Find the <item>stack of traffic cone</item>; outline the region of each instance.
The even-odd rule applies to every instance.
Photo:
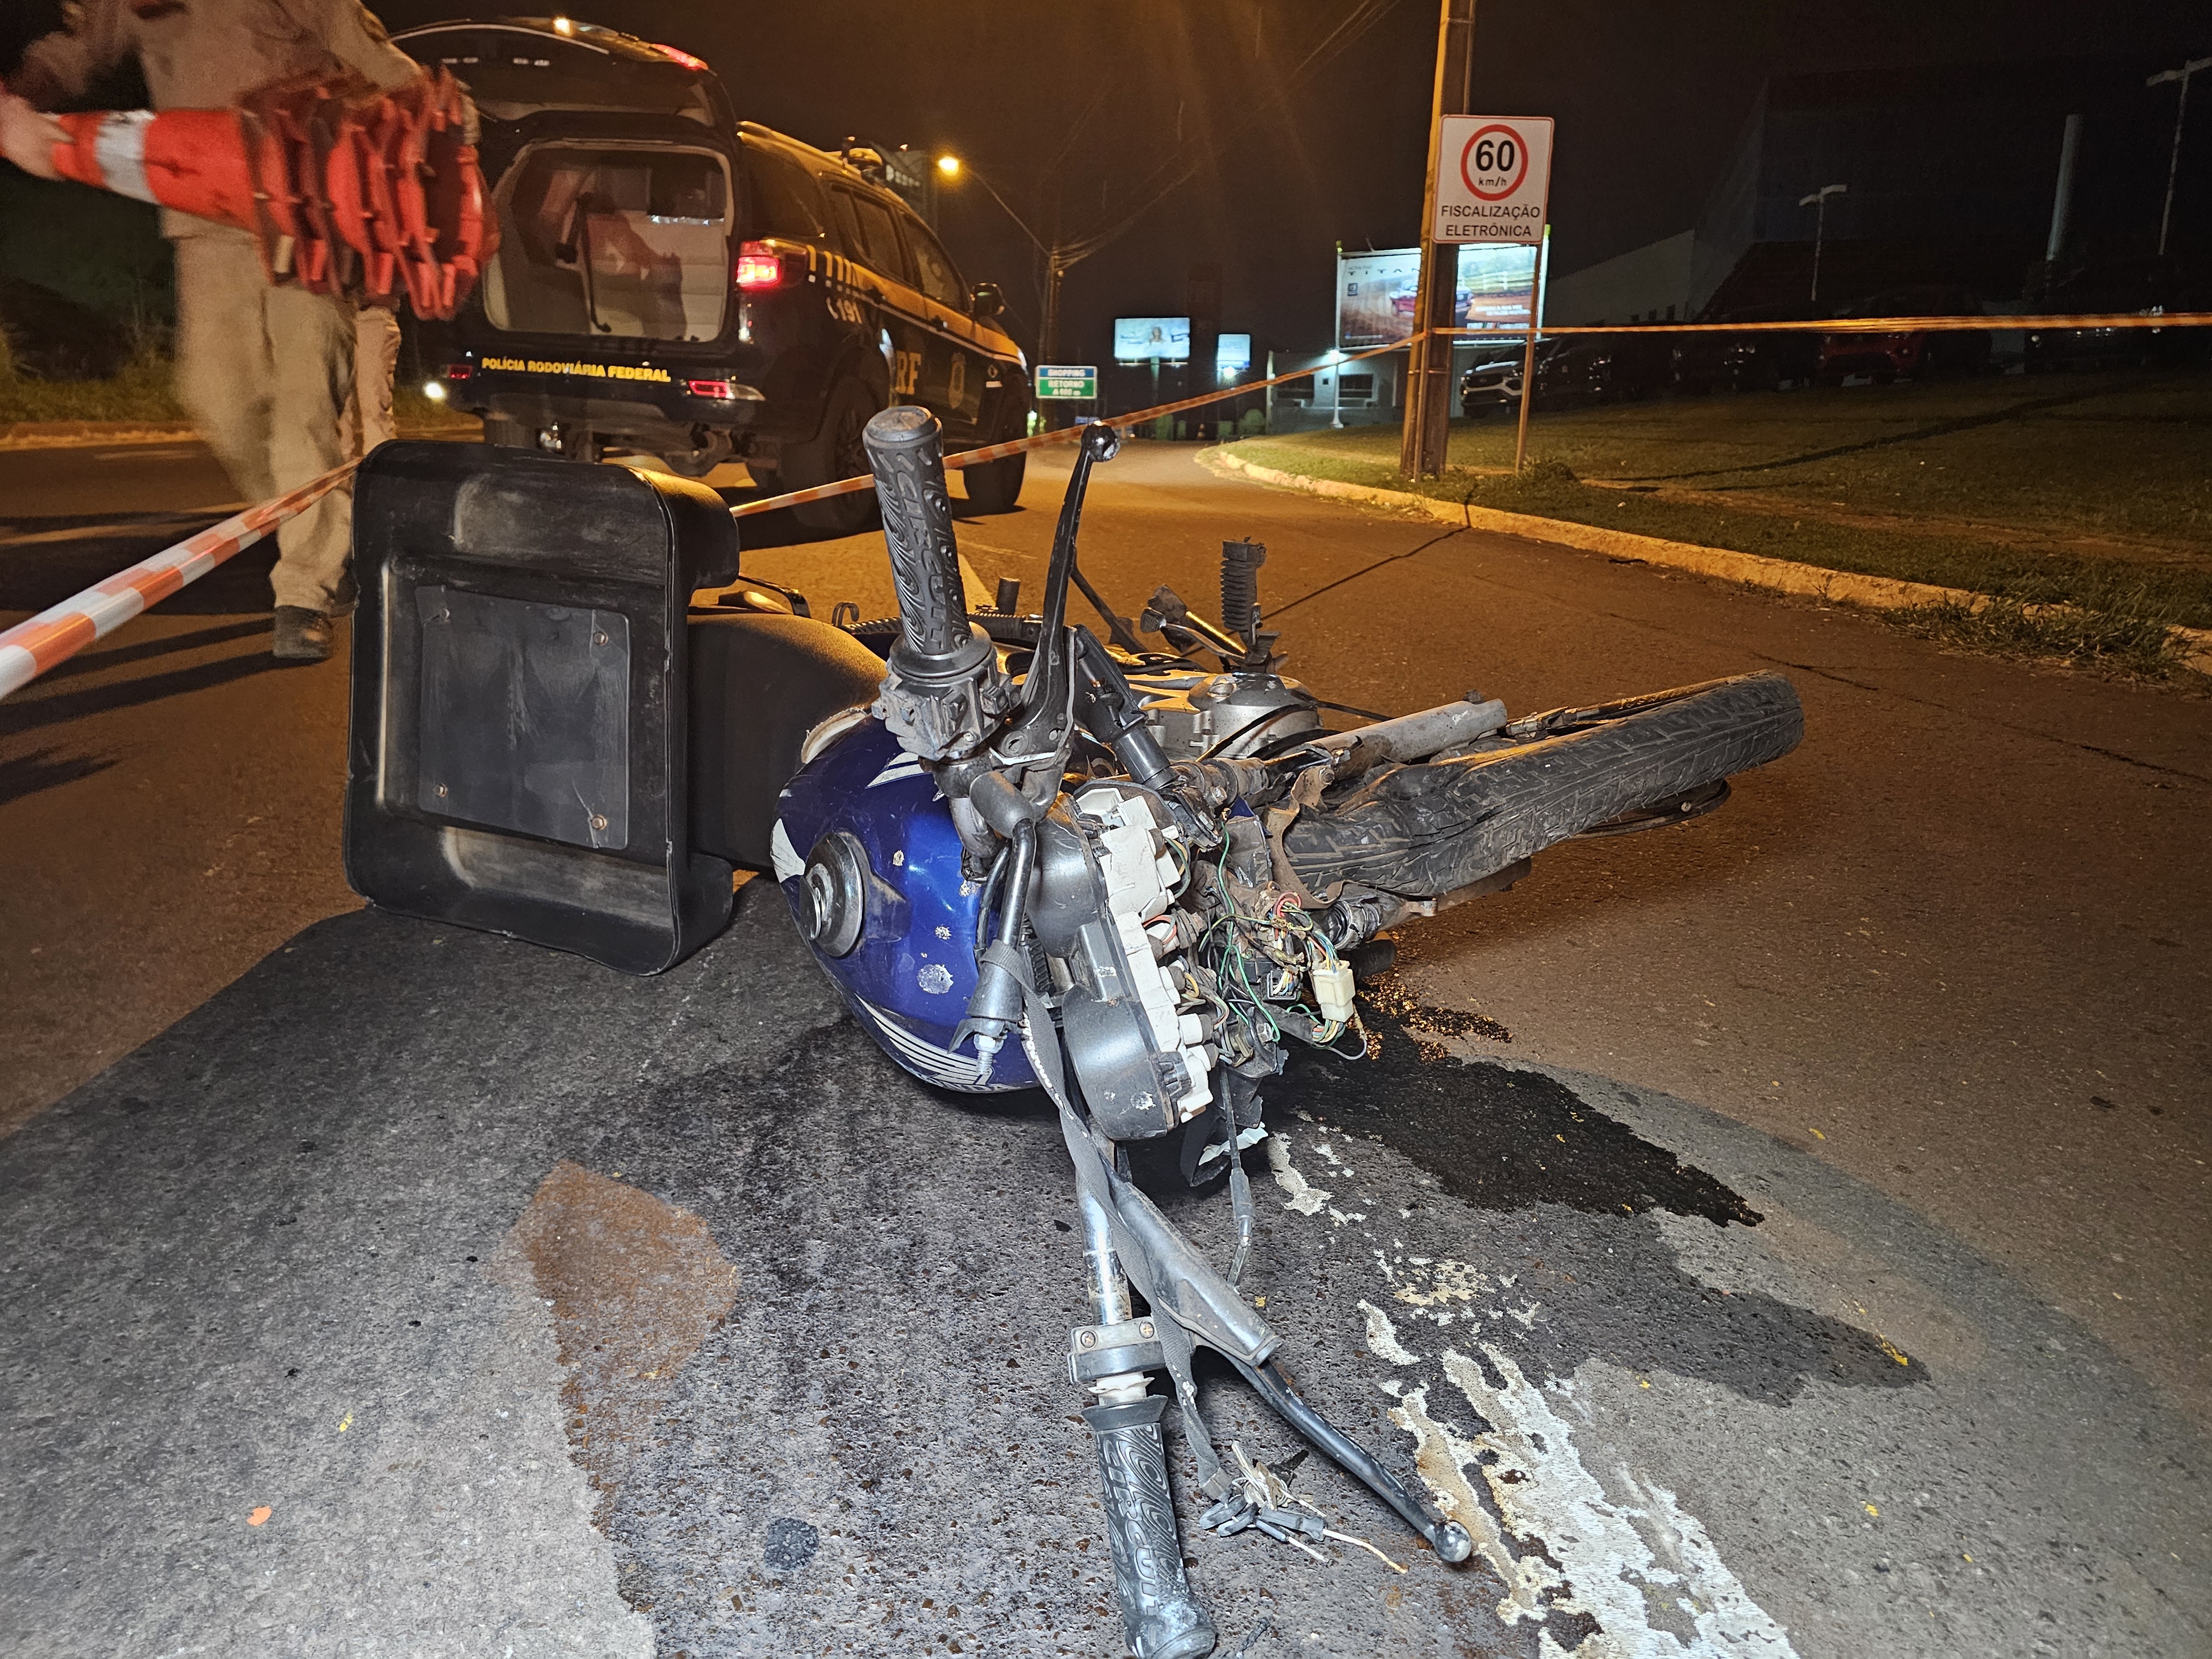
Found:
[[[404,296],[422,318],[450,318],[470,295],[498,240],[470,128],[469,104],[459,83],[443,69],[387,94],[356,76],[294,78],[252,93],[234,109],[76,113],[58,118],[70,137],[53,149],[53,164],[64,177],[254,233],[270,280],[387,305]]]

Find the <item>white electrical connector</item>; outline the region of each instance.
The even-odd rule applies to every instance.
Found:
[[[1318,960],[1310,964],[1310,974],[1316,1006],[1324,1021],[1339,1025],[1352,1019],[1356,984],[1352,967],[1340,961]]]

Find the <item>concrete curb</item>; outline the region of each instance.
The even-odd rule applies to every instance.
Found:
[[[1480,507],[1413,493],[1304,477],[1250,463],[1218,447],[1200,451],[1195,460],[1215,473],[1237,472],[1256,482],[1338,499],[1411,511],[1460,527],[1499,532],[1690,572],[1768,591],[1879,610],[1894,610],[1948,603],[1976,611],[1990,603],[1990,596],[1963,589],[1849,572],[1538,516]],[[2169,630],[2187,668],[2212,674],[2212,630],[2176,626]]]
[[[0,450],[116,446],[171,442],[195,438],[197,429],[189,422],[173,422],[72,421],[67,422],[30,422],[0,424]]]

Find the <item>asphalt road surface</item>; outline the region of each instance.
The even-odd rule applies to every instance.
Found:
[[[1297,1467],[1297,1490],[1407,1571],[1344,1545],[1319,1564],[1261,1540],[1185,1533],[1225,1654],[2203,1654],[2212,1643],[2206,1262],[2207,883],[2201,854],[2212,750],[2202,702],[1942,653],[1871,622],[1552,548],[1401,520],[1212,477],[1183,448],[1139,446],[1101,472],[1085,525],[1088,568],[1130,611],[1163,579],[1205,609],[1223,536],[1267,541],[1263,591],[1299,673],[1344,702],[1405,709],[1480,688],[1523,710],[1778,665],[1806,699],[1807,743],[1694,826],[1548,854],[1522,886],[1402,933],[1400,969],[1369,997],[1381,1058],[1298,1066],[1272,1099],[1254,1290],[1311,1395],[1453,1506],[1482,1547],[1449,1570],[1316,1456]],[[636,982],[530,947],[359,911],[336,866],[343,665],[272,671],[252,554],[0,708],[0,924],[13,1133],[0,1149],[0,1427],[11,1501],[0,1522],[0,1653],[556,1655],[1120,1652],[1086,1436],[1060,1360],[1081,1272],[1062,1152],[1036,1100],[938,1097],[891,1068],[842,1016],[763,881],[745,887],[731,933],[668,976]],[[46,604],[210,515],[228,491],[196,450],[0,453],[0,619]],[[747,568],[880,615],[890,607],[879,548],[759,526]],[[1035,466],[1022,513],[963,526],[980,574],[1039,579],[1062,468]],[[1217,1437],[1276,1462],[1298,1443],[1219,1373],[1203,1390]],[[1163,1195],[1200,1242],[1218,1248],[1226,1205],[1215,1192]]]

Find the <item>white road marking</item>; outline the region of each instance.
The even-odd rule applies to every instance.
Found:
[[[1486,1344],[1481,1352],[1504,1385],[1494,1389],[1474,1359],[1448,1349],[1443,1357],[1444,1374],[1492,1428],[1474,1437],[1474,1448],[1497,1453],[1494,1462],[1478,1464],[1506,1527],[1518,1539],[1541,1544],[1560,1565],[1575,1607],[1595,1616],[1601,1628],[1575,1650],[1588,1659],[1796,1659],[1786,1631],[1759,1608],[1728,1567],[1701,1524],[1667,1489],[1621,1470],[1626,1503],[1613,1499],[1582,1462],[1570,1428],[1508,1355]],[[1697,1633],[1688,1643],[1650,1622],[1653,1606],[1670,1606],[1688,1619]],[[1555,1379],[1550,1389],[1571,1395],[1571,1384]]]
[[[1332,1194],[1328,1190],[1310,1187],[1290,1161],[1290,1143],[1279,1131],[1267,1141],[1268,1161],[1276,1182],[1289,1196],[1284,1207],[1305,1215],[1316,1215]]]
[[[1520,1306],[1470,1307],[1492,1287],[1486,1277],[1466,1261],[1404,1255],[1402,1241],[1390,1251],[1370,1243],[1400,1318],[1417,1317],[1441,1328],[1463,1317],[1489,1368],[1449,1347],[1440,1356],[1443,1376],[1473,1407],[1477,1431],[1470,1436],[1428,1406],[1432,1381],[1410,1387],[1395,1377],[1376,1383],[1397,1402],[1389,1418],[1413,1438],[1418,1471],[1445,1512],[1467,1528],[1480,1553],[1506,1586],[1496,1613],[1509,1628],[1524,1619],[1540,1623],[1538,1659],[1797,1659],[1785,1628],[1766,1615],[1729,1568],[1699,1520],[1681,1508],[1673,1492],[1622,1465],[1613,1497],[1583,1464],[1569,1426],[1504,1351],[1480,1340],[1486,1316],[1534,1331],[1542,1304],[1524,1296]],[[1270,1166],[1291,1211],[1317,1217],[1331,1194],[1310,1185],[1291,1164],[1289,1145],[1279,1133],[1268,1142]],[[1367,1348],[1394,1368],[1426,1364],[1401,1342],[1390,1313],[1362,1297]],[[1568,1653],[1546,1623],[1553,1612],[1588,1613],[1598,1626]],[[1351,1173],[1323,1141],[1315,1148],[1341,1172]],[[1571,1399],[1572,1383],[1553,1378],[1547,1389]],[[1497,1288],[1511,1288],[1519,1274],[1498,1274]],[[1329,1209],[1339,1226],[1356,1218]],[[1487,1500],[1472,1482],[1479,1470]]]
[[[1389,1316],[1372,1304],[1362,1298],[1358,1304],[1366,1316],[1368,1346],[1377,1356],[1395,1365],[1408,1365],[1419,1363],[1420,1357],[1407,1351],[1401,1345]]]

